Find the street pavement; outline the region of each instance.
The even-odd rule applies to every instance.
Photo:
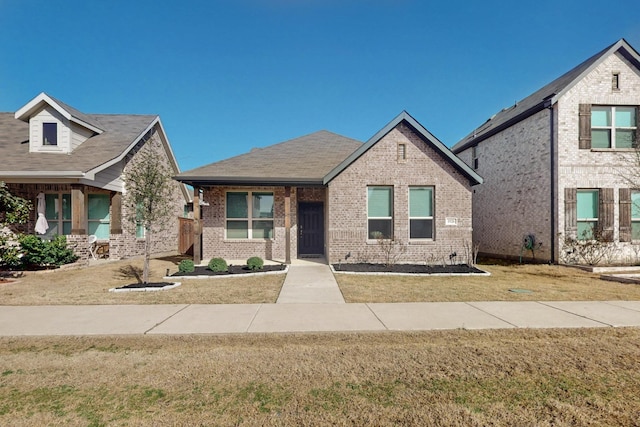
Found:
[[[306,262],[292,263],[276,304],[229,304],[211,305],[189,304],[156,305],[0,306],[0,336],[74,336],[97,335],[148,335],[294,333],[360,331],[411,331],[469,329],[618,327],[640,327],[640,301],[612,301],[442,302],[404,303],[345,303],[329,267],[321,262]]]

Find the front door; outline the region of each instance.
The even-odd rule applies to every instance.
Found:
[[[300,257],[311,256],[324,256],[324,208],[323,203],[301,202],[298,206],[298,253]]]

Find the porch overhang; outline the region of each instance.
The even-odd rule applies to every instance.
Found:
[[[323,177],[313,178],[306,178],[302,179],[298,178],[266,177],[197,177],[181,176],[179,177],[172,177],[176,180],[185,184],[195,187],[222,186],[271,186],[275,187],[286,186],[325,187],[326,186],[323,182]]]

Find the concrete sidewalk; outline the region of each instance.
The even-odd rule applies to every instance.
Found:
[[[293,260],[289,267],[287,274],[277,301],[278,304],[289,303],[327,304],[336,303],[345,303],[343,296],[332,272],[324,258],[313,258],[309,259],[299,259]]]
[[[614,327],[631,326],[640,328],[640,301],[558,302],[533,302],[476,302],[371,304],[313,303],[210,305],[141,305],[57,306],[0,306],[0,336],[94,335],[197,334],[322,332],[361,331],[408,331],[462,329]]]

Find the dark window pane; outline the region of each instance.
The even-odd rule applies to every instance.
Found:
[[[57,145],[57,123],[43,123],[43,145]]]
[[[369,219],[369,239],[377,239],[381,238],[388,239],[393,238],[392,231],[392,219]]]
[[[433,219],[411,219],[410,222],[410,239],[428,239],[433,238]]]

